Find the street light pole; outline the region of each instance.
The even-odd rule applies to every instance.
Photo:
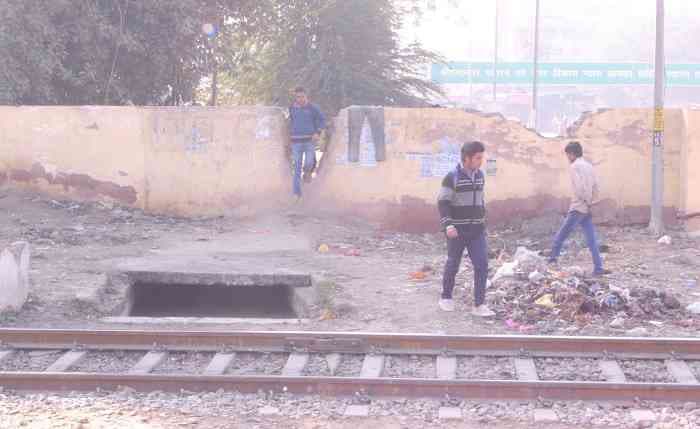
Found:
[[[531,128],[537,130],[538,126],[538,116],[537,112],[538,102],[538,93],[539,51],[539,32],[540,10],[540,0],[536,0],[535,20],[533,64],[533,81],[532,98],[531,121]]]
[[[499,0],[495,0],[495,21],[494,44],[494,51],[493,80],[493,101],[496,102],[497,98],[497,82],[498,74],[497,76],[498,60],[499,36]]]
[[[664,20],[664,0],[656,0],[656,34],[655,67],[654,130],[652,146],[652,191],[651,212],[649,229],[652,234],[659,236],[664,233],[663,210],[664,171],[663,160],[664,116],[665,65]]]
[[[208,52],[207,53],[207,66],[211,68],[212,72],[211,93],[210,99],[208,104],[211,106],[217,106],[218,90],[218,67],[216,53],[216,42],[215,38],[218,33],[218,26],[213,23],[217,21],[212,19],[212,22],[204,23],[202,26],[202,31],[207,37]]]

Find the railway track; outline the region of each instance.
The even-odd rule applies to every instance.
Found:
[[[141,391],[214,391],[222,389],[244,392],[271,391],[338,396],[362,393],[372,396],[431,397],[453,397],[487,399],[616,400],[700,401],[700,385],[697,378],[700,367],[700,339],[506,336],[461,336],[394,334],[280,332],[196,332],[116,330],[56,330],[0,329],[0,386],[6,389],[37,391],[73,391],[112,390],[125,386]],[[565,365],[586,360],[595,374],[576,373],[567,380],[542,379],[548,365]],[[624,370],[634,365],[652,363],[665,373],[661,382],[631,380]],[[490,361],[508,362],[513,368],[512,377],[486,377],[470,366],[476,356],[487,368]],[[420,363],[423,369],[415,374],[400,367]],[[462,377],[465,370],[473,375],[468,378]]]

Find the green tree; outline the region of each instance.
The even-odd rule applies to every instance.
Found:
[[[25,1],[0,1],[0,102],[16,102],[25,101],[29,103],[47,102],[53,99],[52,81],[55,71],[59,70],[62,58],[65,54],[64,42],[51,18],[57,11],[65,9],[68,0],[58,0],[50,2]],[[43,13],[40,13],[40,6],[44,7]]]
[[[192,101],[201,78],[211,72],[211,45],[201,30],[205,22],[221,23],[229,31],[245,31],[245,26],[254,25],[256,15],[264,16],[254,0],[3,0],[0,6],[0,102],[16,104],[102,104],[171,105]]]
[[[289,99],[289,92],[294,86],[302,85],[309,89],[314,98],[327,112],[333,113],[351,104],[413,106],[424,102],[427,97],[441,93],[439,87],[425,78],[425,65],[440,60],[437,56],[418,45],[402,46],[397,32],[407,12],[391,0],[267,0],[267,11],[265,27],[244,38],[233,37],[229,42],[239,50],[238,62],[231,67],[234,89],[241,101],[286,104]]]

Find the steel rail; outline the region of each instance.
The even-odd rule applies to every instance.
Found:
[[[700,338],[643,338],[536,336],[463,336],[447,335],[323,332],[299,332],[245,331],[241,332],[191,331],[109,330],[14,329],[0,329],[0,348],[31,349],[64,349],[83,348],[93,350],[141,350],[162,349],[174,351],[244,351],[277,352],[295,350],[310,352],[411,354],[448,354],[459,355],[555,357],[579,356],[584,357],[599,357],[675,359],[695,360],[700,359]]]
[[[324,396],[350,396],[358,392],[377,397],[442,397],[446,395],[464,398],[525,400],[542,398],[552,400],[615,400],[700,401],[700,386],[668,383],[620,383],[552,381],[497,381],[475,380],[471,381],[426,379],[323,377],[235,376],[155,375],[72,373],[0,372],[0,385],[7,389],[26,391],[76,391],[115,390],[121,387],[128,387],[141,392],[156,391],[181,392],[182,390],[194,392],[210,392],[222,389],[246,393],[255,393],[261,390],[302,394],[318,394]]]

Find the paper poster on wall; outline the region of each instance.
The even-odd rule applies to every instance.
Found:
[[[495,176],[497,173],[498,169],[497,165],[497,161],[494,159],[488,159],[486,162],[486,168],[485,168],[487,177],[488,176]]]

